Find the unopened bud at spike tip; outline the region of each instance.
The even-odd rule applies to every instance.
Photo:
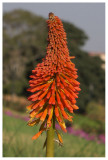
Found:
[[[54,15],[55,17],[54,13],[50,12],[49,15],[49,19],[54,19]]]

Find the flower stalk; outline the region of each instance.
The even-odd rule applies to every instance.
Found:
[[[55,128],[55,116],[53,113],[52,124],[48,131],[47,132],[47,136],[46,149],[46,157],[54,157],[54,142]]]

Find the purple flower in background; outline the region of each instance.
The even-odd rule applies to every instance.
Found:
[[[75,133],[76,136],[79,136],[81,134],[81,130],[76,130]]]
[[[100,134],[98,137],[98,139],[101,141],[99,142],[105,143],[105,135],[104,134]]]
[[[83,131],[80,132],[80,137],[84,138],[88,138],[88,134]]]
[[[82,130],[76,130],[72,127],[68,127],[66,128],[68,132],[68,133],[73,135],[78,136],[87,140],[92,141],[97,141],[98,144],[103,143],[105,144],[105,135],[104,134],[100,134],[98,137],[95,135],[91,135],[87,133]],[[18,114],[17,115],[8,110],[3,112],[5,113],[5,114],[12,117],[20,119],[25,121],[29,121],[27,120],[31,119],[26,116],[22,116]],[[59,125],[56,123],[55,125],[56,129],[60,129],[59,130],[61,129]]]
[[[10,111],[4,111],[5,114],[9,116],[13,116],[13,113]]]
[[[19,115],[13,115],[14,118],[16,118],[20,119],[21,116]]]
[[[75,135],[76,132],[75,131],[72,127],[67,127],[67,130],[69,134],[71,134]]]
[[[25,121],[29,121],[30,118],[26,117],[22,117],[21,119]]]
[[[56,122],[55,127],[55,128],[60,130],[60,127]]]
[[[90,137],[89,135],[89,140],[95,140],[96,138],[96,136],[95,135],[91,135]]]

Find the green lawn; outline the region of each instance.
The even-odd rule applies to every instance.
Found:
[[[27,122],[26,122],[22,120],[13,118],[6,115],[4,115],[3,118],[3,156],[6,157],[45,157],[45,149],[42,149],[43,144],[45,139],[46,134],[44,132],[36,141],[32,141],[31,139],[34,134],[37,133],[38,129],[38,126],[32,127],[27,126]],[[105,155],[105,145],[103,144],[99,144],[93,141],[86,141],[85,139],[71,135],[70,136],[68,133],[64,134],[63,135],[64,147],[57,146],[59,145],[55,143],[55,157],[104,157]]]

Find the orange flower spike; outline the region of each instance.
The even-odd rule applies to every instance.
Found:
[[[53,114],[53,109],[51,105],[49,109],[48,116],[49,116],[47,122],[47,126],[48,128],[51,123],[51,121]]]
[[[41,134],[45,129],[43,129],[40,131],[32,137],[32,140],[36,140]]]
[[[36,111],[34,109],[31,113],[30,111],[30,117],[33,118],[36,116]]]
[[[59,89],[59,92],[62,98],[65,99],[66,99],[66,97],[61,89],[60,91]]]
[[[73,109],[72,108],[67,101],[67,100],[62,99],[63,105],[68,109],[70,113],[73,113]]]
[[[51,94],[51,89],[50,89],[46,97],[48,100],[50,98]]]
[[[51,87],[52,91],[55,87],[55,80],[54,80],[52,85]]]
[[[59,75],[56,75],[57,84],[58,83],[60,83]]]
[[[70,120],[71,122],[73,117],[68,114],[65,110],[65,109],[69,111],[71,113],[73,113],[73,109],[74,110],[78,109],[78,106],[76,106],[76,98],[78,98],[78,94],[80,90],[81,90],[79,86],[80,84],[76,79],[78,78],[77,71],[73,62],[71,62],[71,58],[72,60],[76,57],[74,56],[69,57],[69,51],[67,45],[67,41],[66,34],[63,27],[62,21],[56,16],[52,13],[49,14],[49,19],[47,20],[48,30],[48,44],[46,50],[46,57],[42,59],[42,63],[39,63],[32,72],[32,75],[29,77],[32,78],[29,82],[30,88],[27,90],[33,94],[28,97],[28,100],[32,102],[32,104],[26,107],[31,112],[29,113],[33,120],[36,120],[36,118],[44,124],[45,122],[45,126],[50,130],[50,129],[52,122],[57,120],[60,126],[64,132],[66,132],[66,128],[65,124],[64,119]],[[44,130],[40,130],[32,139],[37,139],[39,136]],[[31,126],[35,124],[35,121],[32,122],[28,124],[31,125]],[[59,141],[62,143],[61,137],[59,135]]]
[[[59,110],[57,106],[57,103],[55,106],[55,115],[58,121],[61,122],[62,122],[62,118],[60,114]]]
[[[60,143],[62,146],[63,142],[62,138],[60,134],[57,130],[56,130],[57,135]]]
[[[70,121],[71,121],[73,120],[69,117],[68,116],[64,110],[61,110],[61,112],[64,118]]]
[[[78,87],[74,87],[76,91],[80,91],[82,90]]]
[[[59,117],[59,113],[57,105],[55,105],[55,114],[57,118]]]
[[[33,126],[39,123],[40,120],[38,119],[31,122],[28,122],[28,126]]]
[[[47,89],[44,93],[43,91],[43,95],[42,93],[39,97],[38,95],[38,100],[42,100],[40,99],[44,98],[45,94],[46,95],[48,91]]]
[[[40,91],[28,97],[28,100],[32,101],[33,100],[35,99],[33,98],[38,98],[36,97],[44,91]]]
[[[45,102],[46,104],[47,99],[45,97],[39,104],[39,106],[44,106]]]
[[[26,110],[30,111],[35,103],[33,103],[25,108],[28,109]]]
[[[42,121],[44,121],[46,117],[48,109],[46,108],[43,112],[43,113],[40,119]]]
[[[39,102],[35,102],[35,103],[34,107],[33,105],[31,109],[35,109],[39,106],[40,102],[39,100]]]
[[[44,89],[43,87],[43,91],[46,91],[50,86],[52,82],[52,81],[48,83]]]
[[[76,56],[71,56],[70,59],[74,59],[75,57]]]
[[[60,104],[61,104],[60,96],[59,95],[57,91],[56,91],[57,103]]]
[[[73,109],[77,110],[78,109],[80,108],[76,105],[72,105]]]
[[[52,94],[49,100],[49,104],[53,104],[54,106],[55,102],[55,93],[54,95],[52,90]]]
[[[61,128],[64,132],[67,132],[66,128],[65,123],[58,120],[58,117],[57,120]]]
[[[43,112],[38,113],[35,117],[36,118],[40,118],[42,116]]]

